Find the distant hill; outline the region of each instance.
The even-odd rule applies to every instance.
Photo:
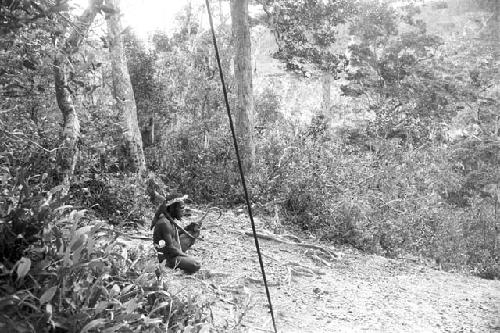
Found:
[[[321,95],[322,91],[319,73],[315,71],[313,67],[308,67],[312,76],[307,78],[302,75],[290,72],[285,70],[285,64],[273,58],[273,53],[277,51],[277,45],[272,34],[269,29],[263,26],[257,26],[252,29],[252,43],[254,74],[254,90],[257,97],[269,88],[281,98],[281,110],[286,117],[305,124],[309,123],[313,115],[321,109]],[[435,1],[423,1],[420,6],[421,10],[420,18],[426,23],[429,33],[438,35],[448,42],[453,42],[454,38],[459,36],[464,37],[471,35],[491,23],[491,19],[496,14],[484,10],[481,4],[489,1],[455,0],[437,0]],[[340,95],[340,86],[344,80],[332,81],[331,98],[332,107],[330,117],[334,125],[352,124],[364,118],[363,115],[344,111],[358,109],[358,101]],[[350,37],[347,30],[347,26],[340,26],[336,48],[341,55],[346,52]]]

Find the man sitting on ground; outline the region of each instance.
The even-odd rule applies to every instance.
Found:
[[[195,239],[200,235],[200,227],[196,223],[192,223],[184,229],[174,220],[180,221],[183,214],[184,206],[183,201],[186,197],[180,197],[171,196],[159,207],[153,219],[151,228],[154,228],[153,235],[153,242],[158,254],[158,258],[160,263],[166,260],[166,265],[172,269],[179,268],[189,274],[197,272],[201,266],[195,259],[185,253],[194,243]]]

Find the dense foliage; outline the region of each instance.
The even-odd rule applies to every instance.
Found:
[[[111,331],[127,330],[154,331],[160,329],[199,329],[208,320],[204,311],[207,303],[194,295],[180,294],[174,295],[163,290],[162,281],[157,278],[153,249],[127,248],[116,238],[120,235],[104,219],[123,228],[146,223],[152,207],[147,200],[142,179],[118,173],[123,169],[117,113],[112,107],[110,67],[106,40],[96,30],[81,46],[79,52],[71,58],[71,74],[68,82],[80,119],[80,159],[69,195],[61,197],[60,177],[57,153],[61,147],[60,136],[62,117],[55,99],[53,59],[61,46],[58,42],[75,19],[67,4],[57,7],[52,2],[34,1],[10,1],[1,3],[0,78],[0,180],[0,331],[11,330],[19,332],[83,332],[107,329]]]
[[[332,50],[337,37],[337,26],[345,22],[355,13],[357,1],[332,0],[324,1],[309,0],[305,1],[271,0],[262,0],[261,3],[266,14],[264,21],[273,31],[279,49],[274,56],[286,62],[287,69],[306,73],[306,64],[312,64],[321,70],[335,73],[343,64],[344,56]]]

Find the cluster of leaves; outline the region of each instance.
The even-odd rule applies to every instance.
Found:
[[[129,224],[129,226],[146,225],[146,220],[147,212],[151,207],[147,201],[146,192],[142,179],[136,175],[97,173],[93,173],[89,176],[82,174],[75,178],[70,190],[70,198],[67,203],[90,209],[99,217],[107,220],[112,224],[124,226]]]
[[[211,36],[205,31],[200,31],[194,21],[190,21],[191,26],[188,30],[187,17],[179,16],[179,30],[170,37],[159,32],[151,36],[152,43],[149,49],[135,38],[132,33],[128,33],[126,46],[129,70],[137,104],[139,118],[143,128],[143,140],[147,147],[145,151],[149,168],[154,171],[164,179],[169,191],[173,190],[187,194],[199,203],[208,201],[217,202],[227,200],[232,203],[242,200],[235,193],[235,186],[238,180],[234,163],[231,158],[231,146],[227,131],[221,131],[225,123],[216,65],[213,58],[213,49]],[[230,33],[223,25],[218,34],[219,47],[223,55],[228,53]],[[230,57],[223,56],[223,66],[229,86],[232,86],[229,71]],[[150,135],[151,125],[154,125],[154,141],[144,140]]]
[[[365,97],[372,111],[376,113],[377,118],[373,124],[380,131],[390,131],[395,128],[413,128],[425,138],[427,132],[443,121],[449,121],[456,111],[450,104],[456,89],[453,78],[445,75],[438,68],[434,60],[442,43],[441,38],[427,33],[425,25],[422,20],[415,17],[419,12],[419,8],[409,5],[396,10],[384,2],[365,4],[359,7],[360,11],[350,25],[350,34],[356,39],[349,47],[349,66],[347,76],[349,83],[341,88],[345,96]]]
[[[200,31],[195,20],[190,19],[195,9],[189,8],[186,17],[181,15],[177,18],[180,28],[171,37],[159,31],[150,36],[151,44],[147,47],[129,30],[125,35],[125,47],[131,80],[138,109],[139,123],[145,129],[154,125],[155,129],[154,143],[161,143],[166,132],[174,126],[182,126],[187,122],[191,123],[210,122],[212,117],[216,114],[220,106],[220,97],[218,93],[219,82],[215,76],[216,70],[212,55],[213,51],[211,36],[205,31]],[[230,32],[222,28],[219,35],[220,48],[222,53],[226,53],[228,49]],[[223,65],[227,71],[229,67],[229,57],[224,57]],[[155,155],[151,154],[149,159],[152,164],[159,164]]]
[[[40,190],[44,185],[53,181],[52,172],[55,168],[55,148],[57,148],[57,119],[52,112],[55,106],[54,93],[46,88],[51,84],[52,69],[51,60],[54,50],[50,37],[61,27],[57,21],[47,19],[41,3],[33,1],[10,1],[1,5],[1,13],[4,17],[2,21],[5,32],[1,34],[0,43],[0,160],[1,169],[4,206],[15,197],[12,207],[16,207],[19,196],[13,184],[25,183]],[[6,206],[4,214],[8,214],[9,210]],[[28,190],[26,185],[24,191]]]
[[[182,128],[183,132],[173,133],[173,138],[164,142],[162,146],[171,151],[171,153],[163,157],[163,162],[168,167],[160,169],[161,176],[169,188],[175,188],[178,192],[189,194],[197,203],[209,202],[221,205],[234,205],[243,202],[239,187],[239,179],[236,162],[233,157],[232,140],[226,131],[218,134],[210,131],[210,139],[208,147],[204,144],[206,132],[196,126]]]
[[[140,40],[128,29],[124,35],[124,42],[130,77],[134,92],[135,99],[139,117],[139,123],[147,125],[151,118],[155,113],[159,113],[167,107],[165,102],[167,99],[165,95],[167,91],[165,84],[162,83],[158,72],[155,67],[158,59],[158,53],[154,50],[147,50]],[[162,37],[158,33],[157,37]]]
[[[282,131],[275,136],[269,134],[258,146],[263,155],[257,165],[259,172],[251,178],[255,200],[273,214],[277,208],[284,221],[295,227],[312,232],[322,239],[341,244],[348,244],[366,251],[394,257],[413,254],[432,259],[446,269],[470,269],[482,276],[492,278],[498,275],[499,268],[497,218],[494,194],[481,184],[497,183],[498,168],[488,152],[494,154],[492,147],[474,148],[483,158],[482,167],[474,173],[462,172],[470,165],[461,159],[477,160],[459,144],[451,149],[447,146],[430,146],[417,150],[411,150],[397,141],[372,136],[357,129],[334,133],[317,121],[311,127],[303,129],[299,139],[291,140],[293,127],[285,129],[282,123],[270,132]]]
[[[365,97],[370,110],[376,114],[377,118],[372,124],[375,131],[386,133],[403,127],[407,132],[420,133],[420,137],[412,139],[418,143],[428,142],[432,133],[443,129],[443,123],[450,124],[453,117],[458,114],[478,109],[477,116],[471,116],[469,120],[480,124],[483,129],[490,133],[494,131],[491,120],[495,118],[493,110],[499,105],[495,101],[495,83],[498,79],[498,71],[491,56],[494,39],[490,36],[494,23],[486,21],[483,27],[472,29],[468,35],[441,33],[440,38],[430,33],[421,17],[425,17],[426,13],[420,14],[420,8],[409,5],[396,9],[384,3],[369,4],[359,7],[360,11],[350,25],[350,32],[356,41],[350,45],[350,65],[347,77],[349,83],[341,88],[346,96]]]
[[[57,191],[48,191],[60,182],[57,172],[56,154],[59,148],[60,115],[52,87],[53,83],[53,58],[59,47],[56,42],[63,34],[70,21],[66,1],[3,1],[0,6],[0,164],[0,331],[34,332],[73,331],[152,331],[179,330],[198,331],[206,320],[206,303],[195,296],[175,296],[155,286],[156,256],[143,248],[127,250],[122,247],[115,234],[106,223],[82,218],[83,212],[64,213],[70,206],[60,206],[63,201],[96,212],[98,216],[122,225],[126,222],[144,222],[148,207],[139,181],[133,177],[108,174],[120,171],[120,150],[115,148],[119,137],[115,112],[110,108],[109,69],[103,60],[108,52],[99,38],[90,38],[70,60],[69,86],[83,127],[80,143],[81,158],[69,196],[52,200]],[[149,104],[141,104],[141,108],[149,108]],[[142,101],[152,97],[144,94]]]
[[[32,332],[71,331],[88,332],[98,330],[116,332],[125,330],[151,332],[169,329],[185,329],[199,331],[208,319],[205,311],[207,304],[197,300],[195,296],[174,296],[162,289],[155,276],[161,272],[156,273],[157,265],[151,252],[141,247],[129,249],[122,246],[113,231],[103,222],[86,222],[84,227],[78,222],[83,219],[84,211],[73,211],[69,214],[64,214],[65,206],[51,210],[50,222],[46,223],[40,236],[39,243],[33,243],[22,252],[22,257],[14,264],[4,261],[0,268],[0,329],[5,330],[14,330],[18,332]]]
[[[52,20],[56,15],[69,10],[69,7],[67,1],[59,1],[55,3],[51,1],[41,0],[31,0],[29,1],[13,0],[2,1],[0,5],[0,35],[7,36],[12,34],[15,35],[20,30],[34,24],[38,24]]]
[[[442,40],[428,33],[423,22],[415,18],[418,10],[411,6],[397,10],[381,2],[361,5],[350,26],[350,33],[357,38],[350,48],[349,84],[341,88],[345,95],[365,98],[367,111],[376,115],[366,126],[343,130],[334,134],[318,117],[303,134],[312,134],[305,140],[287,140],[287,135],[282,135],[284,142],[263,141],[263,151],[270,153],[257,180],[263,193],[259,197],[278,205],[289,221],[313,231],[332,241],[345,242],[365,250],[395,256],[409,252],[432,258],[446,268],[471,268],[479,275],[491,278],[499,274],[497,206],[498,196],[495,189],[498,183],[497,140],[498,125],[492,110],[498,108],[494,94],[498,72],[491,57],[487,23],[472,46],[466,46],[471,37]],[[453,121],[467,128],[464,124],[473,123],[475,138],[453,143],[448,130]],[[469,127],[464,133],[466,138],[470,131]]]
[[[265,22],[273,32],[278,46],[278,52],[273,56],[287,63],[287,70],[303,71],[304,64],[312,64],[322,71],[336,72],[339,66],[342,66],[345,59],[342,55],[337,54],[330,48],[336,41],[336,30],[338,25],[344,23],[356,10],[356,2],[339,0],[318,1],[314,0],[297,1],[279,0],[265,0],[260,1],[266,14]]]
[[[268,126],[273,124],[284,119],[283,114],[279,110],[281,102],[279,98],[270,88],[266,88],[263,92],[255,97],[255,108],[256,118],[255,123],[257,127],[267,128]]]

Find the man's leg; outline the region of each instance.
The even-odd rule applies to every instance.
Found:
[[[178,256],[167,261],[167,265],[171,268],[177,268],[181,269],[187,273],[190,274],[197,272],[201,267],[201,266],[193,257],[187,256]]]

